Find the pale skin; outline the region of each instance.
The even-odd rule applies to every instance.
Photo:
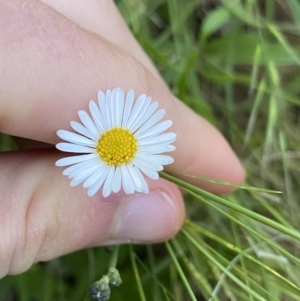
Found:
[[[78,121],[77,110],[88,110],[88,101],[96,98],[98,90],[111,89],[118,86],[125,91],[133,88],[137,94],[144,93],[159,101],[159,107],[167,110],[166,119],[173,119],[172,131],[177,133],[176,150],[172,155],[176,161],[166,169],[236,183],[243,183],[244,171],[236,156],[222,135],[204,119],[194,113],[173,96],[151,61],[138,44],[124,22],[113,2],[109,0],[76,0],[46,0],[40,1],[28,0],[0,0],[0,131],[12,135],[53,145],[60,141],[55,132],[59,129],[70,129],[69,123],[72,119]],[[50,147],[46,149],[1,153],[0,161],[0,277],[10,274],[17,274],[25,271],[35,262],[48,260],[79,249],[95,246],[129,242],[152,243],[163,241],[175,235],[184,221],[185,213],[182,194],[175,185],[164,180],[148,181],[151,194],[128,196],[121,192],[104,200],[100,192],[90,199],[81,185],[71,189],[68,179],[62,175],[62,170],[54,165],[56,160],[66,155]],[[194,181],[193,183],[214,193],[227,193],[233,190],[229,187]],[[25,147],[32,148],[35,144],[27,142]]]

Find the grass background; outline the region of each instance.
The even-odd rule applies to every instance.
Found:
[[[298,0],[143,0],[121,0],[117,2],[121,12],[140,43],[153,60],[174,93],[198,113],[215,125],[224,134],[240,157],[247,171],[247,184],[232,195],[217,197],[171,178],[190,192],[186,197],[187,219],[182,231],[172,240],[164,244],[149,246],[120,246],[117,267],[124,282],[119,288],[113,288],[110,300],[234,300],[300,300],[300,207],[299,203],[300,187],[300,110],[300,4]],[[101,247],[77,252],[49,262],[37,264],[24,274],[0,279],[0,300],[10,301],[53,300],[88,300],[86,293],[90,284],[106,273],[114,252]],[[0,135],[0,147],[3,152],[15,147],[11,137]],[[280,194],[272,193],[266,189],[283,192]]]

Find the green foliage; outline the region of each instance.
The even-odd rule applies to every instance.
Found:
[[[120,247],[117,266],[123,281],[120,287],[112,289],[110,300],[221,300],[280,300],[285,301],[300,300],[300,262],[299,258],[300,244],[299,219],[300,138],[299,134],[300,116],[300,79],[299,75],[300,51],[300,3],[296,0],[277,1],[241,0],[200,1],[160,0],[124,0],[117,2],[124,17],[138,40],[156,64],[173,92],[196,112],[217,126],[231,143],[241,159],[248,173],[247,183],[234,194],[223,197],[213,195],[166,174],[162,175],[186,190],[187,220],[181,232],[172,240],[164,245]],[[110,258],[117,259],[111,253],[101,248],[82,251],[42,264],[36,264],[23,275],[6,277],[0,281],[0,300],[87,300],[88,286],[108,272]],[[12,149],[12,140],[6,136],[1,136],[1,151]],[[274,194],[271,190],[283,192]]]
[[[3,134],[0,133],[0,152],[2,152],[16,149],[16,146],[13,140],[10,136]]]

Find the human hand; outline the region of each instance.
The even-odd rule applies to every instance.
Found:
[[[111,1],[81,0],[76,2],[55,0],[33,1],[18,0],[0,1],[0,79],[3,84],[0,90],[0,130],[5,133],[53,145],[60,141],[55,132],[59,129],[69,129],[69,121],[76,119],[78,109],[88,110],[88,100],[96,98],[97,91],[121,86],[124,91],[134,88],[136,95],[144,93],[159,101],[159,105],[167,111],[166,118],[173,121],[172,131],[177,134],[176,150],[172,155],[175,161],[168,170],[238,183],[244,180],[244,171],[228,144],[216,129],[185,106],[171,94],[149,59],[137,44]],[[71,188],[68,181],[54,164],[56,160],[65,156],[53,147],[45,149],[4,153],[0,157],[0,191],[1,195],[0,224],[0,277],[25,271],[35,262],[48,260],[75,250],[92,246],[129,242],[159,242],[172,237],[179,229],[184,219],[184,206],[181,194],[176,186],[162,179],[149,182],[150,193],[127,196],[119,193],[104,200],[100,192],[90,199],[82,187]],[[212,184],[195,182],[200,186],[215,193],[229,192],[230,188]]]

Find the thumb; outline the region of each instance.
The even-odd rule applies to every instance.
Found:
[[[53,150],[16,153],[6,153],[0,155],[0,193],[2,197],[0,216],[0,278],[8,274],[20,273],[28,269],[34,262],[50,260],[55,257],[83,248],[100,245],[118,244],[128,242],[157,242],[165,240],[171,237],[179,230],[184,218],[184,208],[181,195],[177,187],[162,179],[148,183],[150,191],[148,195],[142,194],[126,195],[121,192],[104,199],[100,193],[89,199],[82,187],[70,188],[67,179],[61,175],[61,171],[54,166],[54,162],[59,158],[57,152]]]

